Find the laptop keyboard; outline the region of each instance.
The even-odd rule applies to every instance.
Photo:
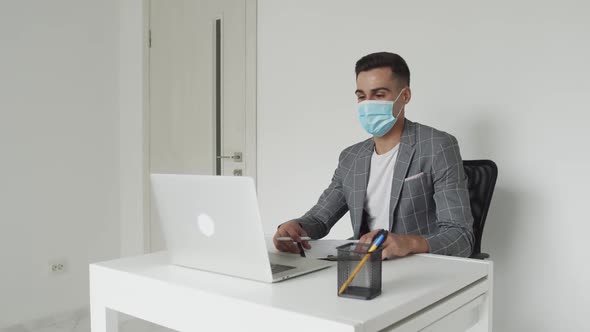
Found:
[[[296,268],[294,266],[290,266],[278,264],[274,264],[272,263],[270,264],[273,275],[279,273],[289,270]]]

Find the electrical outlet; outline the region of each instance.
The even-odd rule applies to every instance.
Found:
[[[61,274],[65,272],[66,270],[66,264],[65,260],[57,260],[49,262],[49,272],[52,274]]]

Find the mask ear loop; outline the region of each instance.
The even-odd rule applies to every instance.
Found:
[[[396,98],[393,102],[393,105],[395,105],[395,104],[403,92],[406,88],[404,87],[400,92]],[[404,109],[404,107],[402,107],[398,113],[398,114],[396,117],[395,115],[396,120]]]

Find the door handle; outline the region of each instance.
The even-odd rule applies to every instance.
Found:
[[[242,160],[242,153],[240,152],[236,152],[231,156],[217,156],[217,159],[233,159],[233,161],[237,162],[241,162]]]

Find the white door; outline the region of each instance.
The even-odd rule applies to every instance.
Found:
[[[150,0],[149,82],[150,124],[149,158],[151,173],[174,173],[241,176],[246,175],[255,177],[255,46],[255,1],[245,0]],[[153,203],[151,207],[150,234],[150,247],[152,251],[164,249],[157,212]]]

